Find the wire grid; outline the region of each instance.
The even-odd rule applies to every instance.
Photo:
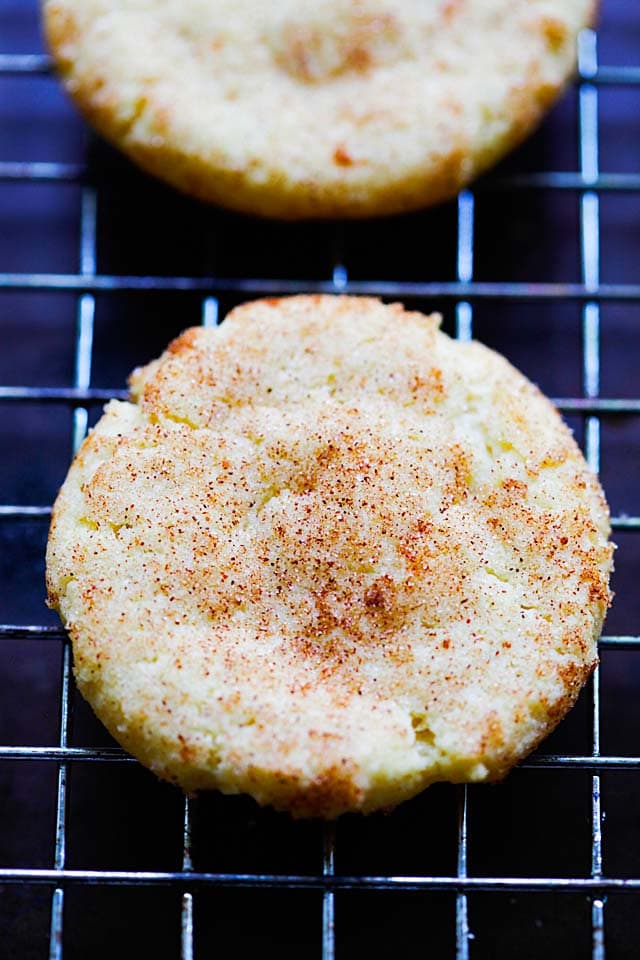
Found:
[[[252,296],[314,291],[371,294],[408,301],[425,298],[450,301],[455,308],[456,337],[467,341],[473,334],[474,306],[480,301],[576,301],[581,304],[583,395],[556,398],[560,411],[584,416],[585,453],[592,468],[599,470],[601,417],[640,413],[640,399],[619,399],[600,396],[600,304],[604,301],[640,301],[640,285],[600,282],[600,193],[640,190],[640,174],[600,173],[598,158],[598,88],[604,85],[640,85],[640,67],[598,67],[596,35],[588,30],[580,36],[578,93],[580,169],[576,172],[550,171],[504,177],[487,182],[482,189],[516,191],[533,188],[579,191],[581,278],[580,283],[475,282],[473,277],[475,210],[474,192],[465,191],[458,196],[456,278],[450,282],[410,282],[358,281],[350,279],[346,263],[337,255],[330,275],[323,281],[274,280],[257,277],[126,276],[97,273],[97,195],[84,164],[0,162],[0,182],[73,182],[82,184],[81,223],[77,273],[0,273],[0,290],[68,291],[78,295],[75,340],[75,367],[73,387],[2,386],[0,400],[66,403],[73,409],[72,446],[75,451],[87,433],[90,406],[126,393],[91,388],[96,293],[178,290],[202,295],[201,323],[212,326],[220,320],[219,296],[233,294]],[[72,680],[70,648],[62,629],[35,624],[24,626],[0,624],[0,638],[22,640],[48,638],[63,645],[58,745],[52,746],[0,746],[0,760],[45,760],[58,765],[54,858],[50,869],[0,867],[0,884],[45,884],[52,887],[49,960],[62,960],[64,952],[64,904],[67,885],[170,886],[181,891],[181,958],[193,960],[199,918],[194,913],[194,892],[203,888],[314,889],[322,892],[321,947],[323,960],[333,960],[336,952],[334,895],[344,890],[411,891],[448,891],[455,895],[455,960],[472,960],[474,951],[468,916],[468,895],[479,890],[505,893],[550,891],[582,893],[591,897],[592,960],[606,960],[605,901],[608,893],[640,890],[640,877],[603,876],[600,786],[600,773],[615,769],[640,770],[640,756],[601,755],[599,674],[593,676],[591,709],[592,749],[588,755],[536,755],[521,765],[525,768],[587,771],[591,776],[591,876],[469,876],[469,790],[459,786],[456,870],[452,874],[399,876],[347,875],[336,873],[336,831],[333,824],[323,827],[322,872],[310,875],[199,872],[194,869],[192,851],[193,800],[184,799],[182,826],[183,850],[181,869],[176,871],[90,870],[69,869],[66,864],[67,826],[67,775],[70,762],[134,763],[119,747],[86,748],[69,746]],[[51,70],[48,56],[38,55],[0,55],[0,74],[31,76]],[[0,505],[0,517],[50,517],[51,505]],[[601,649],[640,649],[640,635],[604,635],[600,642]],[[639,531],[640,516],[614,516],[613,530]],[[335,250],[341,250],[340,227],[336,227]]]

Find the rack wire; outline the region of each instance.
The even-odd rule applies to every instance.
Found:
[[[125,275],[100,272],[97,247],[100,194],[89,163],[0,162],[0,183],[76,184],[82,191],[77,273],[0,273],[0,291],[37,291],[52,297],[64,292],[76,295],[73,383],[68,386],[0,385],[2,404],[63,405],[72,411],[71,446],[75,451],[85,436],[95,407],[113,396],[124,397],[126,392],[92,387],[96,297],[164,292],[201,296],[201,323],[214,326],[222,316],[224,298],[316,291],[373,294],[389,298],[443,303],[453,310],[456,336],[465,341],[473,336],[475,310],[483,302],[575,303],[581,312],[582,393],[554,399],[562,413],[582,418],[585,454],[594,471],[600,469],[602,425],[611,419],[640,414],[640,399],[601,395],[602,304],[640,302],[640,283],[603,283],[600,273],[600,198],[603,193],[625,194],[640,190],[640,173],[601,172],[598,155],[599,93],[603,87],[640,87],[640,66],[599,66],[595,33],[586,30],[580,37],[577,103],[579,168],[574,171],[511,172],[494,175],[458,197],[455,280],[420,280],[352,279],[343,250],[342,228],[336,225],[333,247],[337,252],[327,279],[303,280],[257,276],[187,276]],[[74,698],[70,648],[63,630],[41,622],[35,610],[33,624],[0,623],[0,642],[47,641],[62,648],[57,744],[0,744],[0,762],[54,764],[57,770],[53,854],[49,867],[0,865],[0,886],[43,886],[50,891],[48,942],[41,955],[57,960],[73,954],[72,935],[65,918],[67,892],[76,887],[131,889],[169,887],[180,896],[179,956],[187,960],[199,955],[198,895],[222,890],[318,891],[318,956],[331,960],[339,953],[340,912],[337,898],[352,892],[374,892],[397,896],[444,892],[453,897],[454,913],[450,957],[461,960],[500,955],[475,940],[471,899],[480,894],[571,894],[589,898],[591,960],[633,955],[633,939],[617,942],[613,953],[608,949],[607,896],[640,894],[640,871],[630,877],[605,870],[601,777],[611,771],[640,771],[640,755],[619,755],[601,750],[600,727],[602,709],[599,672],[591,684],[589,752],[538,753],[522,764],[522,770],[587,774],[589,787],[589,867],[584,875],[533,875],[481,874],[473,870],[473,790],[461,785],[449,795],[456,808],[455,857],[450,872],[402,874],[340,869],[340,839],[351,825],[323,827],[317,871],[308,873],[199,870],[194,824],[198,801],[184,799],[176,828],[183,840],[180,860],[175,869],[79,869],[67,865],[69,774],[75,764],[135,764],[118,746],[74,747],[70,737]],[[580,279],[576,282],[482,282],[474,278],[476,251],[476,196],[507,194],[515,199],[531,190],[576,192],[579,206]],[[0,53],[0,76],[28,77],[48,74],[52,65],[46,55]],[[0,523],[24,519],[48,522],[51,504],[0,504]],[[602,636],[600,651],[639,651],[640,636],[632,632]],[[614,531],[640,531],[640,515],[614,515]],[[545,951],[555,957],[553,945]]]

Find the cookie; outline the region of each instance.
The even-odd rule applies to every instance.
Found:
[[[194,196],[241,211],[280,218],[353,217],[398,213],[448,199],[515,146],[536,126],[575,69],[576,34],[594,19],[596,0],[356,0],[280,0],[276,3],[216,0],[43,0],[45,31],[63,83],[90,123],[146,170]]]
[[[72,638],[77,685],[114,737],[157,774],[190,792],[208,788],[241,793],[299,816],[334,817],[346,811],[389,808],[435,781],[498,780],[551,730],[571,706],[596,663],[596,645],[606,607],[611,556],[607,507],[597,482],[552,404],[501,356],[479,344],[455,342],[438,330],[439,320],[366,298],[303,296],[238,306],[218,329],[190,328],[161,357],[131,375],[132,402],[112,402],[73,462],[54,509],[47,556],[48,592]]]

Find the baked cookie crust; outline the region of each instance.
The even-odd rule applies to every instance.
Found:
[[[518,144],[536,126],[575,69],[576,34],[593,21],[597,4],[592,0],[279,0],[276,4],[246,0],[43,0],[44,29],[64,85],[90,123],[146,170],[194,196],[244,212],[288,219],[374,216],[409,211],[449,198]]]
[[[235,309],[218,329],[188,329],[159,359],[132,374],[132,402],[112,402],[73,462],[54,509],[47,554],[48,592],[72,638],[77,685],[115,738],[157,774],[191,791],[209,788],[243,793],[299,816],[334,817],[346,811],[391,807],[436,781],[498,780],[554,727],[574,702],[597,660],[596,644],[607,605],[611,557],[608,512],[600,487],[552,404],[504,359],[480,344],[455,342],[438,330],[439,320],[365,298],[306,296],[253,302]]]

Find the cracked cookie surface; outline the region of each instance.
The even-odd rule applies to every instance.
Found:
[[[438,780],[469,781],[499,778],[549,732],[571,706],[596,662],[596,643],[609,597],[608,513],[600,488],[551,403],[500,356],[478,344],[453,342],[438,330],[439,320],[363,297],[298,297],[250,303],[235,309],[218,329],[188,329],[160,358],[131,375],[132,403],[112,402],[78,453],[56,503],[48,547],[48,589],[73,640],[75,674],[81,690],[116,739],[154,771],[191,791],[206,788],[249,793],[260,802],[311,817],[392,806]]]

